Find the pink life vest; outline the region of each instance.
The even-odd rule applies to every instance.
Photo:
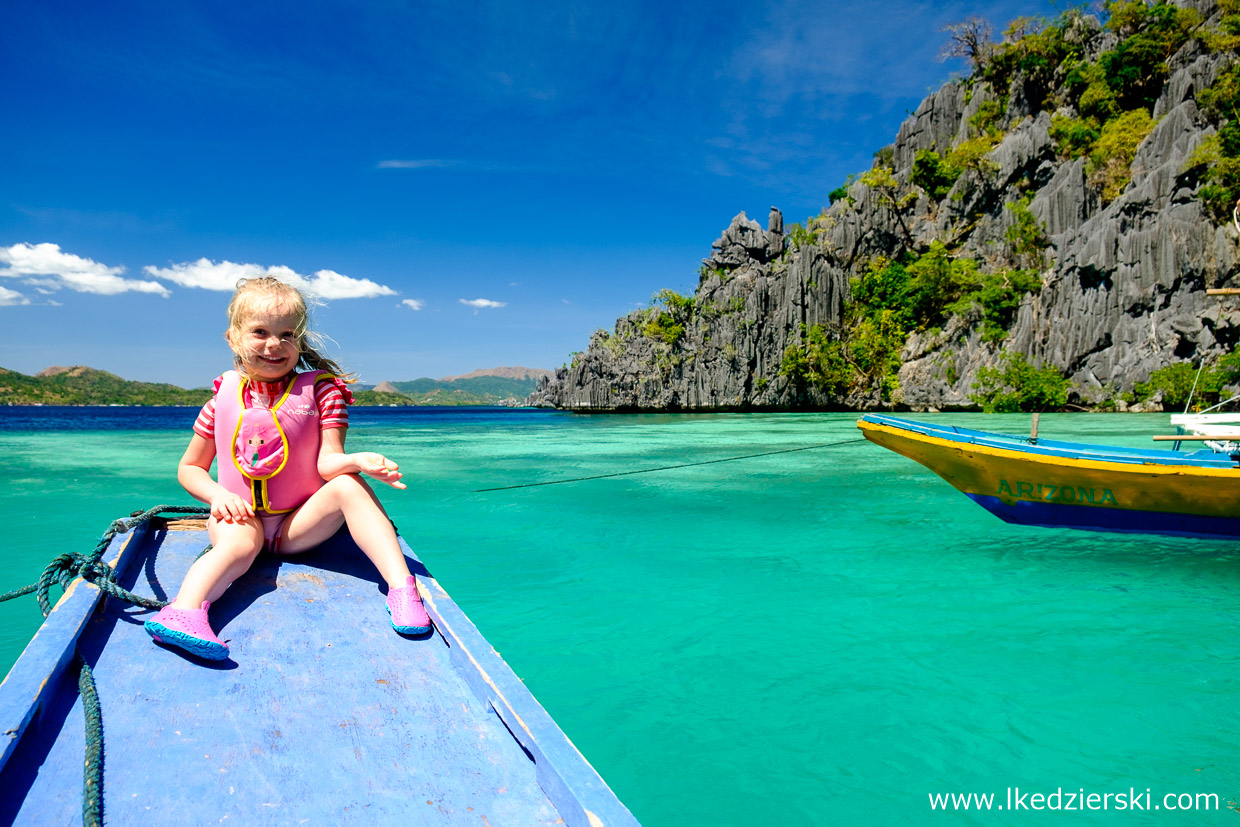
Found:
[[[247,407],[244,397],[249,380],[231,370],[223,374],[215,399],[215,438],[218,480],[221,485],[249,501],[257,512],[271,514],[287,513],[299,507],[325,483],[317,471],[320,442],[320,419],[315,393],[317,381],[331,381],[334,377],[324,370],[297,374],[271,409]]]

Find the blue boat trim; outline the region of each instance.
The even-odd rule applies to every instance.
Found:
[[[1240,536],[1240,518],[1225,518],[1211,516],[1101,508],[1069,504],[1020,500],[1007,504],[994,495],[965,494],[973,501],[1006,522],[1029,526],[1055,528],[1068,528],[1112,533],[1155,534],[1201,538],[1234,539]]]
[[[1033,455],[1063,457],[1107,462],[1140,464],[1177,465],[1212,468],[1236,468],[1237,462],[1229,457],[1207,449],[1189,452],[1160,449],[1147,449],[1100,445],[1043,439],[1032,442],[1029,437],[963,428],[958,426],[942,425],[878,414],[865,414],[860,421],[896,428],[952,441],[1000,449],[1016,450]]]
[[[146,612],[111,601],[97,612],[101,592],[80,580],[71,585],[0,686],[0,730],[5,738],[0,770],[0,822],[70,823],[80,819],[83,743],[81,702],[69,667],[76,649],[93,668],[103,704],[106,746],[105,816],[114,823],[179,820],[191,800],[197,820],[284,822],[305,819],[419,824],[433,808],[436,823],[505,824],[633,825],[638,823],[479,631],[402,542],[436,631],[423,639],[401,638],[384,623],[383,598],[372,568],[348,538],[338,538],[301,560],[263,556],[211,610],[216,632],[231,646],[233,660],[208,664],[156,646],[141,627]],[[204,531],[174,532],[142,526],[113,540],[103,559],[116,566],[124,587],[161,600],[206,543]],[[160,789],[150,778],[177,774],[178,789]],[[272,634],[272,618],[292,624]]]

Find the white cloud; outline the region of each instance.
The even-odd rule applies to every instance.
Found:
[[[62,251],[58,244],[46,243],[34,244],[21,243],[6,247],[0,247],[0,277],[20,278],[42,292],[52,292],[62,289],[70,289],[78,292],[108,295],[130,292],[152,293],[167,297],[171,293],[165,286],[157,282],[123,278],[124,267],[109,267],[98,262]],[[9,304],[19,303],[10,299]]]
[[[16,291],[10,290],[0,286],[0,307],[7,306],[25,305],[30,303],[29,299]]]
[[[476,308],[501,308],[506,306],[507,302],[500,302],[482,298],[469,300],[465,299],[459,299],[460,303]]]
[[[395,290],[368,279],[350,277],[331,270],[321,270],[306,278],[289,267],[280,265],[268,267],[254,264],[241,264],[228,261],[215,262],[202,258],[194,262],[184,262],[165,268],[145,267],[144,271],[149,275],[187,287],[219,291],[233,291],[240,279],[268,276],[276,278],[315,296],[326,299],[363,298],[396,295]]]
[[[401,303],[415,311],[419,311],[423,309],[425,305],[425,301],[418,299],[405,299]]]
[[[311,278],[304,283],[304,289],[325,299],[362,298],[396,295],[397,291],[368,279],[349,277],[331,270],[317,270]]]

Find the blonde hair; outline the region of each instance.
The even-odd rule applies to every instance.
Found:
[[[325,370],[350,383],[356,382],[356,377],[319,351],[325,347],[325,337],[309,328],[309,312],[306,297],[296,288],[271,276],[239,280],[227,310],[229,325],[224,337],[233,351],[235,366],[240,369],[243,361],[234,344],[234,337],[239,341],[245,321],[262,307],[292,314],[296,317],[295,333],[300,357],[297,367],[304,370]]]

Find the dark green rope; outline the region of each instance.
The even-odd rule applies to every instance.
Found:
[[[79,692],[82,699],[86,733],[83,794],[83,827],[100,827],[103,823],[103,731],[102,715],[97,689],[90,666],[80,658],[80,668],[78,682]]]
[[[106,594],[145,608],[160,608],[167,603],[136,595],[116,583],[116,572],[101,559],[116,534],[122,534],[163,514],[208,514],[210,509],[200,506],[177,507],[160,505],[141,512],[135,512],[130,518],[114,521],[90,554],[65,553],[58,556],[47,566],[37,582],[0,595],[0,603],[34,591],[44,617],[49,615],[52,609],[48,593],[53,583],[58,583],[63,591],[78,577],[96,586]],[[103,739],[102,716],[97,689],[90,666],[79,656],[78,684],[85,718],[85,753],[83,796],[83,823],[89,827],[100,827],[103,823]]]

